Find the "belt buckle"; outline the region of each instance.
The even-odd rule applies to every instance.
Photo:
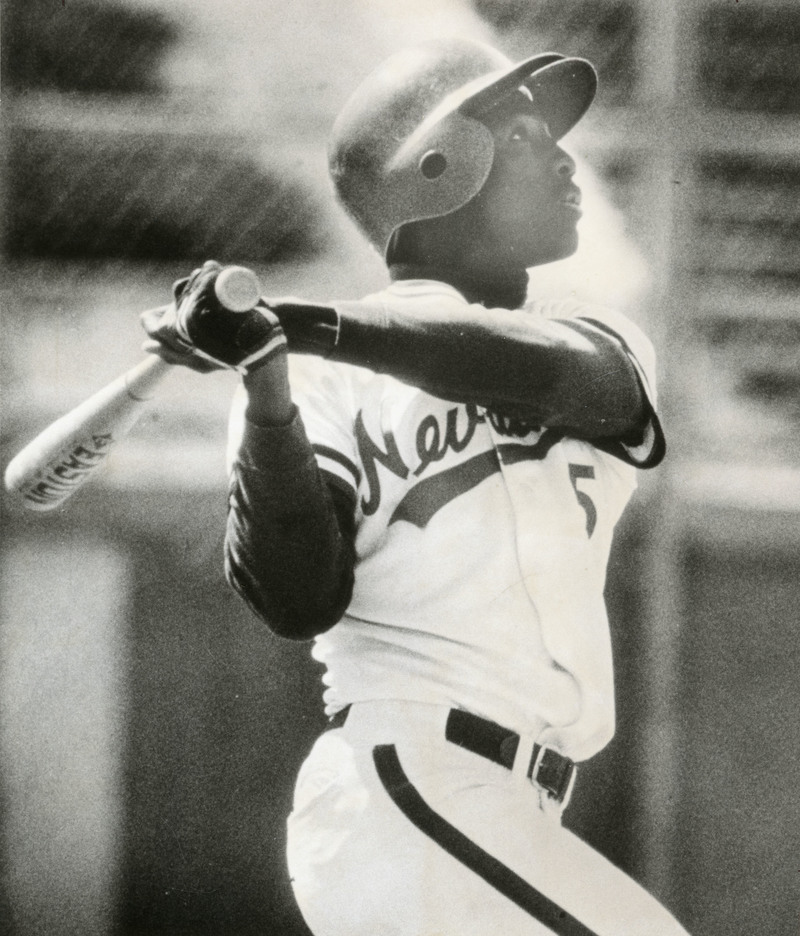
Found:
[[[537,744],[534,749],[532,760],[528,775],[531,780],[544,790],[547,796],[566,808],[570,800],[575,783],[577,772],[577,767],[572,761],[560,754],[552,748]]]

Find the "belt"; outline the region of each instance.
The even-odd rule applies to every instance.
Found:
[[[459,709],[451,709],[447,719],[445,736],[447,740],[476,754],[484,757],[510,770],[514,768],[518,748],[521,740],[519,734],[493,722]],[[550,798],[560,804],[568,800],[575,780],[577,768],[574,762],[551,748],[536,743],[526,770],[526,776],[544,790]]]
[[[447,741],[511,770],[514,768],[521,739],[519,734],[496,723],[460,709],[451,709],[446,719],[445,736]],[[548,797],[560,804],[568,802],[576,777],[577,767],[574,762],[551,748],[538,744],[533,744],[533,750],[526,771],[527,777],[545,791]],[[350,705],[331,716],[328,728],[338,728],[345,724]]]

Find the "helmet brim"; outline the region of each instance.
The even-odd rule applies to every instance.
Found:
[[[469,116],[479,119],[481,113],[502,101],[512,91],[524,85],[530,93],[534,109],[547,124],[552,137],[558,141],[583,117],[594,99],[597,88],[597,74],[591,63],[585,59],[563,56],[553,53],[544,53],[525,60],[504,70],[486,75],[460,88],[448,101],[449,109],[457,109]]]

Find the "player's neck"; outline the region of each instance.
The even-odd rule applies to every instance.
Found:
[[[481,304],[490,308],[500,308],[515,309],[523,305],[526,299],[528,283],[528,274],[525,269],[512,271],[504,270],[495,272],[466,270],[462,268],[449,268],[438,265],[430,265],[410,263],[395,263],[388,267],[392,281],[415,279],[429,279],[447,283],[459,291],[469,302]]]

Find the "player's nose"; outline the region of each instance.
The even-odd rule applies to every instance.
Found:
[[[555,162],[555,169],[557,174],[564,179],[571,179],[576,171],[576,164],[573,158],[565,151],[559,147],[556,147],[557,152]]]

